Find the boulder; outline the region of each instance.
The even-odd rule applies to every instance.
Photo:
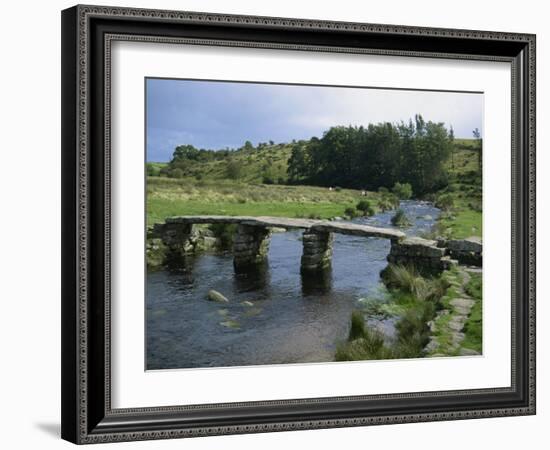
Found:
[[[219,292],[215,290],[212,289],[208,291],[208,300],[213,301],[221,303],[228,303],[229,301],[226,297]]]

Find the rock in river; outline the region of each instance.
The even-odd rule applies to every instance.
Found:
[[[223,303],[228,303],[229,301],[226,297],[219,292],[215,290],[212,289],[208,291],[208,299],[212,301]]]

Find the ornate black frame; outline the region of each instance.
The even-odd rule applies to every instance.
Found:
[[[335,427],[535,414],[535,35],[262,17],[226,15],[79,5],[62,11],[62,438],[77,443],[88,443]],[[505,388],[309,399],[128,409],[112,409],[110,401],[110,132],[110,43],[116,39],[234,46],[462,59],[509,61],[512,69],[512,386]]]

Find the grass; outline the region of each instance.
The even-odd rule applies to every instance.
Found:
[[[482,216],[481,205],[482,201],[481,180],[478,163],[478,145],[475,140],[455,139],[454,164],[450,158],[447,162],[447,168],[449,172],[449,186],[439,192],[436,198],[446,196],[451,198],[452,204],[449,210],[440,215],[435,233],[450,238],[461,239],[473,236],[482,236]]]
[[[337,216],[343,216],[346,208],[354,207],[360,199],[364,198],[360,191],[348,189],[330,190],[322,187],[308,186],[269,185],[261,184],[255,185],[232,181],[198,181],[191,179],[173,179],[161,177],[147,177],[147,219],[148,225],[164,221],[166,217],[178,215],[235,215],[295,217],[328,219]],[[379,193],[368,193],[367,197],[376,201],[379,197]]]
[[[466,321],[463,331],[465,335],[464,340],[460,343],[460,347],[451,351],[453,334],[451,330],[447,327],[447,323],[452,319],[452,314],[443,315],[436,320],[436,328],[433,335],[437,340],[439,345],[437,353],[452,355],[458,355],[460,352],[460,348],[465,348],[471,349],[481,353],[482,343],[482,294],[481,285],[482,279],[481,274],[472,273],[470,281],[464,286],[465,292],[473,298],[475,302]],[[451,300],[463,297],[463,294],[458,286],[464,283],[463,275],[455,268],[448,271],[441,276],[449,286],[446,292],[440,299],[440,307],[452,311]]]
[[[482,278],[481,274],[471,274],[471,278],[466,287],[466,292],[473,297],[476,301],[467,320],[464,328],[465,338],[462,344],[463,347],[471,349],[481,353],[482,349]]]
[[[351,318],[350,332],[347,341],[338,345],[335,357],[336,361],[387,359],[404,358],[417,358],[423,356],[423,350],[429,340],[430,331],[427,324],[435,315],[438,301],[445,292],[448,286],[441,278],[425,278],[412,268],[390,264],[385,276],[385,281],[388,287],[388,300],[376,302],[371,299],[363,304],[367,305],[368,311],[353,311]],[[370,329],[364,322],[365,312],[370,316],[377,315],[383,317],[393,316],[398,318],[395,326],[397,331],[397,340],[390,342],[386,342],[383,335],[376,330]]]
[[[455,202],[458,204],[448,213],[442,213],[438,221],[438,232],[447,237],[457,239],[461,239],[473,236],[482,236],[482,212],[474,210],[467,206],[467,200]]]

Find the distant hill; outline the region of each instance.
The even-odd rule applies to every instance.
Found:
[[[246,184],[286,184],[288,180],[287,172],[288,162],[293,144],[265,144],[261,147],[252,149],[242,149],[226,152],[227,156],[221,156],[215,160],[205,161],[189,161],[179,174],[178,178],[191,178],[208,181],[232,179]],[[478,167],[478,159],[477,144],[474,139],[455,139],[454,152],[446,164],[451,174],[457,175],[471,171],[476,171]],[[148,176],[163,176],[163,169],[167,169],[169,163],[147,162]]]
[[[182,169],[182,177],[209,180],[221,180],[232,178],[237,181],[253,184],[263,183],[268,184],[285,184],[287,180],[287,170],[288,162],[291,152],[292,144],[276,144],[272,145],[266,144],[260,148],[256,148],[252,150],[242,149],[230,151],[227,156],[211,161],[190,161],[188,165]],[[157,163],[153,162],[148,164],[149,175],[162,175],[162,169],[169,165],[165,163]],[[233,175],[231,172],[231,166],[238,168]]]

